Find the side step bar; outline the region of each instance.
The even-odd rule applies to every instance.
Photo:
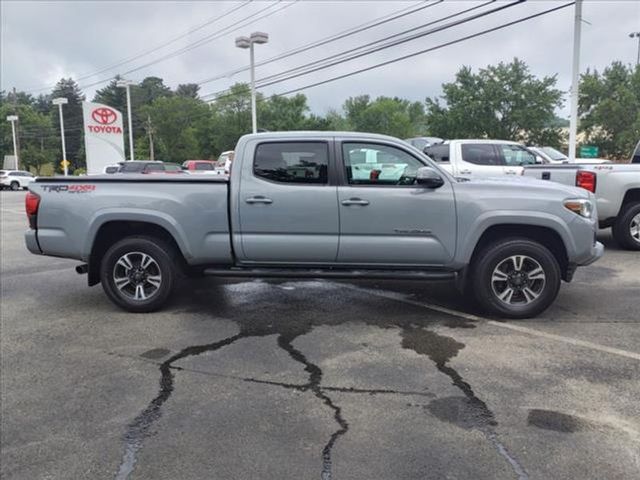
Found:
[[[280,278],[328,278],[351,279],[378,279],[403,280],[447,281],[456,279],[456,272],[439,270],[388,270],[360,269],[356,270],[340,269],[307,269],[259,268],[207,268],[202,272],[206,275],[222,277]]]

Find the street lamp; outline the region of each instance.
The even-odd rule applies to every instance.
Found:
[[[129,138],[130,160],[134,160],[133,136],[132,127],[131,101],[130,96],[130,86],[135,84],[135,82],[129,80],[121,79],[116,82],[116,86],[122,88],[126,88],[127,108]]]
[[[251,91],[251,101],[252,123],[252,130],[254,134],[257,133],[256,97],[255,86],[255,72],[254,49],[254,44],[266,44],[269,38],[267,33],[259,32],[254,32],[248,37],[243,36],[235,38],[235,43],[236,47],[244,49],[249,48],[250,52]]]
[[[62,151],[63,160],[62,161],[64,172],[64,176],[68,176],[68,162],[66,156],[66,149],[64,127],[64,123],[63,116],[62,105],[68,104],[68,99],[64,97],[60,97],[52,99],[52,104],[57,105],[59,110],[60,126],[61,131]]]
[[[640,65],[640,32],[633,32],[629,34],[629,37],[633,39],[634,37],[637,38],[638,38],[638,50],[637,55],[636,66]]]
[[[7,121],[11,122],[12,130],[13,147],[14,151],[14,156],[16,164],[16,170],[19,169],[19,165],[17,151],[16,133],[15,128],[15,122],[18,121],[18,116],[14,115],[10,115],[6,117]]]

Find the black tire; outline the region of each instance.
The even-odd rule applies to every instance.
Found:
[[[19,190],[20,186],[18,182],[14,181],[10,183],[10,188],[12,191],[16,191]]]
[[[631,231],[633,226],[632,224],[637,224],[640,220],[640,203],[634,203],[626,205],[622,212],[617,218],[612,228],[613,237],[622,248],[630,250],[640,250],[640,235],[636,239]]]
[[[472,263],[469,286],[481,306],[490,313],[502,317],[517,319],[534,317],[546,310],[556,298],[561,284],[561,273],[559,263],[553,254],[542,244],[528,239],[515,237],[504,239],[486,246],[476,254]],[[526,275],[518,276],[521,271],[527,274],[526,269],[532,269],[527,273],[532,273],[538,269],[542,269],[543,278],[533,280],[539,273],[532,275],[532,280]],[[492,280],[498,266],[508,280]],[[514,257],[525,257],[519,271],[516,269]],[[513,294],[502,300],[498,296],[500,288],[504,294],[511,288]],[[505,274],[509,267],[512,262],[514,267],[512,271]],[[538,296],[532,299],[532,293]],[[518,285],[511,283],[518,281]]]
[[[141,236],[132,236],[119,241],[107,250],[101,261],[100,273],[101,283],[106,294],[113,303],[129,312],[144,313],[155,311],[161,308],[166,302],[172,293],[176,276],[175,258],[177,253],[172,246],[157,238]],[[151,258],[155,262],[144,271],[140,273],[143,254]],[[126,269],[123,263],[118,263],[125,255],[134,268]],[[125,276],[131,280],[117,287],[115,276],[117,272],[121,280],[126,280]],[[154,278],[154,282],[158,281],[159,286],[145,279],[149,277]],[[138,295],[138,285],[141,285],[142,293]],[[140,262],[135,261],[140,257]]]

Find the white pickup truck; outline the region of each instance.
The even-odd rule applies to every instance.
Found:
[[[456,177],[476,178],[487,177],[496,177],[506,175],[521,175],[524,166],[544,163],[543,158],[535,154],[519,143],[510,141],[480,139],[476,140],[449,140],[442,143],[424,147],[423,152]]]
[[[613,236],[621,247],[632,250],[640,250],[640,164],[570,165],[538,165],[525,167],[522,175],[534,178],[553,181],[567,185],[582,187],[595,194],[597,201],[597,206],[600,228],[612,227]]]

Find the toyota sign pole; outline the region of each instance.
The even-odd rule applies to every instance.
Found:
[[[127,80],[122,79],[117,81],[116,86],[126,89],[127,107],[128,126],[129,136],[130,160],[134,161],[133,133],[132,130],[132,120],[131,105],[130,90],[130,86],[135,84],[135,82]]]
[[[60,126],[61,131],[62,151],[63,160],[62,161],[64,172],[64,176],[68,176],[68,162],[66,156],[66,149],[64,127],[63,114],[62,105],[68,104],[68,99],[64,97],[53,98],[52,103],[58,106],[59,110]]]
[[[13,144],[14,156],[16,164],[16,170],[20,169],[19,168],[19,163],[17,153],[17,145],[16,138],[15,123],[18,119],[19,117],[15,115],[10,115],[6,117],[6,120],[10,122],[12,127],[12,134]]]
[[[256,102],[255,79],[254,44],[264,44],[268,42],[268,34],[261,32],[254,32],[248,37],[237,37],[235,41],[236,47],[244,49],[249,48],[250,52],[250,65],[251,87],[251,101],[252,123],[252,132],[257,134],[257,123]]]

